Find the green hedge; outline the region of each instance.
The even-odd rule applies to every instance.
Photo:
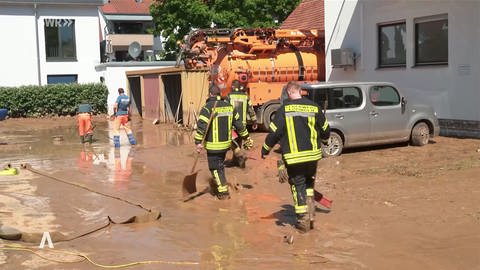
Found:
[[[107,113],[107,106],[108,88],[103,84],[52,84],[54,85],[36,86],[4,87],[0,87],[0,108],[8,108],[10,117],[30,117],[53,116],[64,116],[68,115],[72,116],[76,114],[78,109],[78,105],[84,101],[90,102],[94,114]]]

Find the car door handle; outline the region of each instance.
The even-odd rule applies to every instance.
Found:
[[[342,114],[335,114],[334,117],[336,118],[343,119],[344,117],[344,115]]]
[[[378,115],[378,113],[374,111],[372,111],[368,114],[375,117],[379,116]]]

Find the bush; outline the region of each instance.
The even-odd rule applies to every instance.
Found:
[[[57,84],[41,86],[0,87],[0,108],[8,108],[10,117],[30,117],[53,116],[72,116],[76,114],[78,109],[78,105],[84,101],[91,103],[94,114],[107,113],[107,106],[108,88],[103,84],[90,84]]]

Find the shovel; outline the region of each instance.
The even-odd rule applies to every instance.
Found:
[[[196,166],[198,159],[200,155],[200,152],[196,152],[195,158],[190,174],[185,176],[182,184],[182,188],[183,194],[184,196],[192,194],[196,192],[197,192],[196,183],[196,179],[198,172],[199,171],[195,171]],[[204,145],[205,140],[207,136],[209,129],[211,123],[215,113],[215,109],[217,104],[217,101],[215,101],[214,105],[211,112],[210,116],[203,138],[200,145]]]

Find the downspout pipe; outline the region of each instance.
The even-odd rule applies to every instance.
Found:
[[[38,16],[37,3],[34,3],[34,8],[35,24],[36,40],[37,58],[37,69],[38,81],[38,85],[41,86],[41,72],[40,53],[40,46],[39,42],[40,42],[39,38],[38,21]]]

